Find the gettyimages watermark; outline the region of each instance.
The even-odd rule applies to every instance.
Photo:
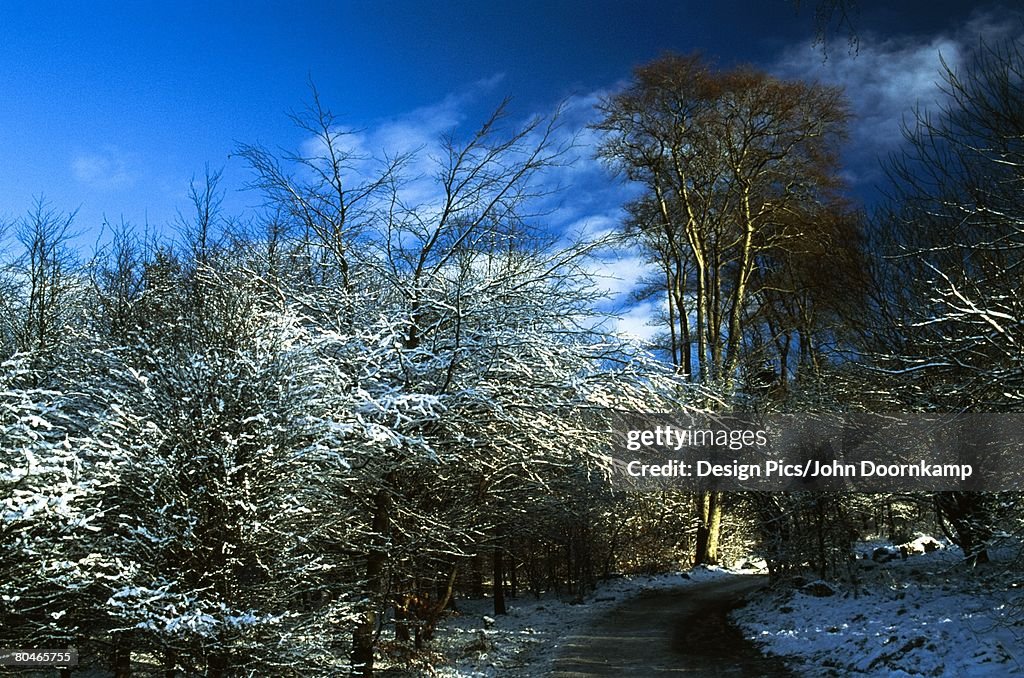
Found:
[[[621,415],[611,449],[600,459],[615,484],[625,488],[658,490],[673,487],[686,490],[829,491],[878,492],[911,491],[1018,491],[1024,484],[1024,414],[962,414],[958,415],[880,414],[853,414],[730,415],[654,414]]]

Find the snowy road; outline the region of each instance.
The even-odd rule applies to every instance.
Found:
[[[779,677],[792,675],[778,659],[765,657],[727,621],[728,614],[745,596],[766,585],[766,576],[738,575],[694,585],[643,594],[620,605],[598,619],[580,634],[567,635],[561,639],[552,675],[561,678],[581,678],[589,676],[655,676],[665,674],[683,674],[689,676],[764,676]]]

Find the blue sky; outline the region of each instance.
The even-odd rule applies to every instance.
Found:
[[[854,20],[860,42],[856,55],[849,51],[842,32],[828,44],[828,58],[811,45],[813,0],[803,0],[799,13],[790,0],[625,2],[526,1],[522,2],[261,2],[61,2],[0,0],[0,217],[8,221],[22,215],[41,194],[61,211],[79,210],[76,224],[88,248],[104,219],[162,229],[184,208],[189,179],[202,173],[205,164],[224,171],[225,209],[239,213],[259,203],[257,196],[239,191],[249,174],[242,160],[230,156],[240,142],[297,150],[306,139],[290,124],[286,113],[302,108],[312,78],[328,106],[369,145],[414,143],[446,130],[471,128],[505,95],[513,96],[515,116],[550,112],[559,101],[569,100],[568,124],[581,127],[593,119],[592,103],[628,79],[631,68],[665,52],[701,50],[724,65],[750,61],[780,76],[816,79],[846,86],[858,117],[847,159],[857,195],[869,198],[878,173],[876,157],[898,144],[898,118],[919,101],[933,106],[938,51],[953,63],[982,34],[993,36],[1023,30],[1020,18],[998,3],[859,0]],[[583,151],[575,167],[553,227],[585,226],[594,230],[614,226],[621,197],[616,185]]]

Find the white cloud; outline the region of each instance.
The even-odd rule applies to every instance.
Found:
[[[902,122],[911,118],[916,107],[926,111],[938,105],[942,97],[937,85],[940,79],[940,54],[951,67],[960,64],[962,52],[961,45],[947,37],[937,37],[921,42],[892,39],[876,41],[870,36],[862,36],[858,53],[837,53],[824,62],[817,48],[793,48],[786,52],[772,70],[780,76],[816,80],[825,84],[843,86],[853,112],[847,156],[849,163],[857,168],[847,176],[855,181],[878,179],[878,159],[896,149],[902,141]]]
[[[879,178],[877,157],[884,157],[902,143],[901,122],[912,123],[915,109],[925,113],[940,106],[946,98],[938,86],[942,79],[942,60],[953,69],[961,68],[982,37],[989,41],[1005,38],[1022,27],[1019,16],[1005,12],[977,13],[957,31],[931,36],[908,36],[883,38],[870,34],[860,35],[857,52],[834,52],[824,60],[819,47],[802,46],[786,49],[770,69],[781,77],[806,79],[844,87],[854,115],[851,125],[847,159],[856,169],[851,176],[857,181],[869,181]]]
[[[112,145],[108,145],[95,152],[78,153],[71,161],[70,168],[74,179],[90,188],[104,190],[113,190],[128,187],[136,180],[132,169],[131,155]]]
[[[375,152],[388,152],[389,154],[417,152],[422,149],[435,147],[440,137],[464,122],[466,118],[465,107],[485,91],[489,91],[494,83],[490,80],[476,82],[465,92],[448,95],[439,102],[415,109],[401,116],[384,121],[372,131],[371,143]]]
[[[559,223],[565,223],[564,232],[568,238],[573,239],[591,241],[601,240],[613,235],[618,230],[621,223],[621,210],[616,210],[608,213],[587,215],[575,220],[559,219]]]
[[[646,343],[652,341],[657,334],[662,331],[662,327],[654,321],[659,312],[655,302],[644,302],[634,305],[625,312],[616,317],[614,332],[621,337]]]
[[[640,285],[644,278],[655,272],[655,268],[642,257],[636,254],[624,252],[610,257],[594,260],[589,267],[588,273],[591,275],[598,290],[612,300],[621,304],[628,301],[628,296]]]

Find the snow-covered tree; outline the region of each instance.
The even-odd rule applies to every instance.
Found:
[[[299,125],[313,135],[306,154],[279,158],[259,147],[240,149],[258,174],[254,183],[270,200],[274,256],[267,270],[279,284],[281,296],[305,310],[306,322],[348,338],[333,355],[354,386],[356,416],[390,435],[391,444],[370,449],[353,464],[357,480],[350,500],[362,515],[356,523],[365,534],[366,561],[353,585],[365,595],[364,622],[354,634],[353,671],[371,675],[375,641],[393,607],[400,636],[413,629],[424,640],[448,600],[459,566],[483,555],[493,563],[497,608],[500,612],[504,561],[511,542],[556,513],[587,523],[589,493],[606,491],[591,455],[606,441],[611,408],[642,409],[672,398],[674,381],[603,333],[589,305],[593,295],[583,269],[596,244],[559,246],[531,223],[537,199],[546,195],[541,173],[564,160],[572,142],[554,117],[510,125],[507,103],[465,140],[451,134],[440,141],[431,158],[393,155],[375,178],[359,174],[372,163],[348,150],[347,133],[317,99]],[[432,163],[428,176],[403,177],[403,168],[422,165]]]
[[[877,295],[879,314],[890,325],[876,334],[881,391],[888,390],[891,401],[911,409],[945,412],[1014,412],[1024,403],[1024,302],[1021,295],[1021,274],[1024,263],[1024,207],[1019,190],[1024,180],[1024,87],[1024,48],[1018,38],[997,44],[981,44],[960,69],[947,66],[942,75],[942,106],[936,113],[920,114],[907,130],[907,148],[891,165],[892,203],[879,219],[878,228],[889,244],[889,267],[881,272]],[[968,559],[985,559],[984,543],[993,530],[994,508],[1002,502],[987,494],[941,493],[935,501]]]
[[[894,251],[890,252],[892,265],[904,272],[902,279],[913,295],[898,321],[907,343],[891,356],[891,370],[918,388],[929,409],[969,408],[975,411],[1015,411],[1024,401],[1024,353],[1021,345],[1024,323],[1020,284],[1024,247],[1024,208],[1019,189],[1024,176],[1024,89],[1020,86],[1024,67],[1024,49],[1019,40],[995,45],[982,45],[959,71],[948,66],[943,74],[944,106],[936,113],[921,115],[907,132],[909,144],[905,153],[892,166],[894,202],[881,223],[894,233]]]
[[[148,511],[119,514],[118,529],[131,547],[124,586],[112,594],[109,603],[139,636],[173,656],[204,659],[213,673],[253,663],[301,672],[317,660],[317,634],[297,609],[330,596],[330,576],[339,565],[330,558],[332,548],[346,532],[344,507],[337,503],[350,467],[341,448],[344,433],[332,407],[333,387],[298,330],[277,318],[265,317],[262,332],[250,337],[247,349],[194,351],[154,350],[143,373],[150,396],[146,421],[161,437],[149,456],[137,459],[125,477],[126,506],[148,506]],[[305,633],[298,649],[293,644],[298,633]]]
[[[73,298],[81,289],[74,253],[68,243],[73,235],[71,230],[75,215],[59,212],[43,198],[38,198],[32,208],[14,224],[13,236],[17,244],[11,260],[7,260],[1,284],[7,288],[0,300],[0,317],[9,348],[41,357],[46,350],[55,348],[67,326],[81,309]]]
[[[38,357],[19,354],[0,366],[0,499],[3,512],[0,543],[4,573],[0,607],[3,617],[4,641],[10,646],[36,646],[71,645],[103,635],[107,627],[103,606],[106,583],[114,579],[120,565],[106,545],[106,521],[116,502],[115,489],[133,451],[123,443],[122,430],[139,423],[128,410],[134,376],[94,342],[78,335],[64,341],[60,350],[46,352],[50,370],[41,369]]]
[[[614,497],[600,463],[619,411],[674,409],[690,395],[671,369],[607,333],[592,308],[593,290],[586,273],[600,243],[564,243],[542,232],[533,207],[547,195],[541,172],[561,162],[572,143],[553,117],[510,126],[506,104],[465,140],[445,137],[428,159],[405,156],[384,163],[376,178],[361,176],[368,164],[345,149],[345,135],[317,100],[299,125],[314,136],[305,154],[279,158],[259,147],[242,148],[269,203],[261,232],[245,232],[221,216],[217,172],[191,187],[193,214],[178,223],[179,241],[146,243],[123,227],[85,269],[68,264],[59,271],[67,295],[51,301],[40,340],[5,363],[0,381],[0,427],[4,640],[77,644],[85,662],[127,676],[137,664],[190,674],[372,675],[379,637],[390,623],[397,635],[428,641],[463,573],[486,558],[492,568],[496,611],[503,611],[504,583],[553,543],[558,551],[557,578],[579,595],[611,560],[600,541]],[[434,181],[402,176],[401,169],[434,162]],[[4,281],[17,287],[25,278],[11,273]],[[7,323],[15,349],[18,324]]]

